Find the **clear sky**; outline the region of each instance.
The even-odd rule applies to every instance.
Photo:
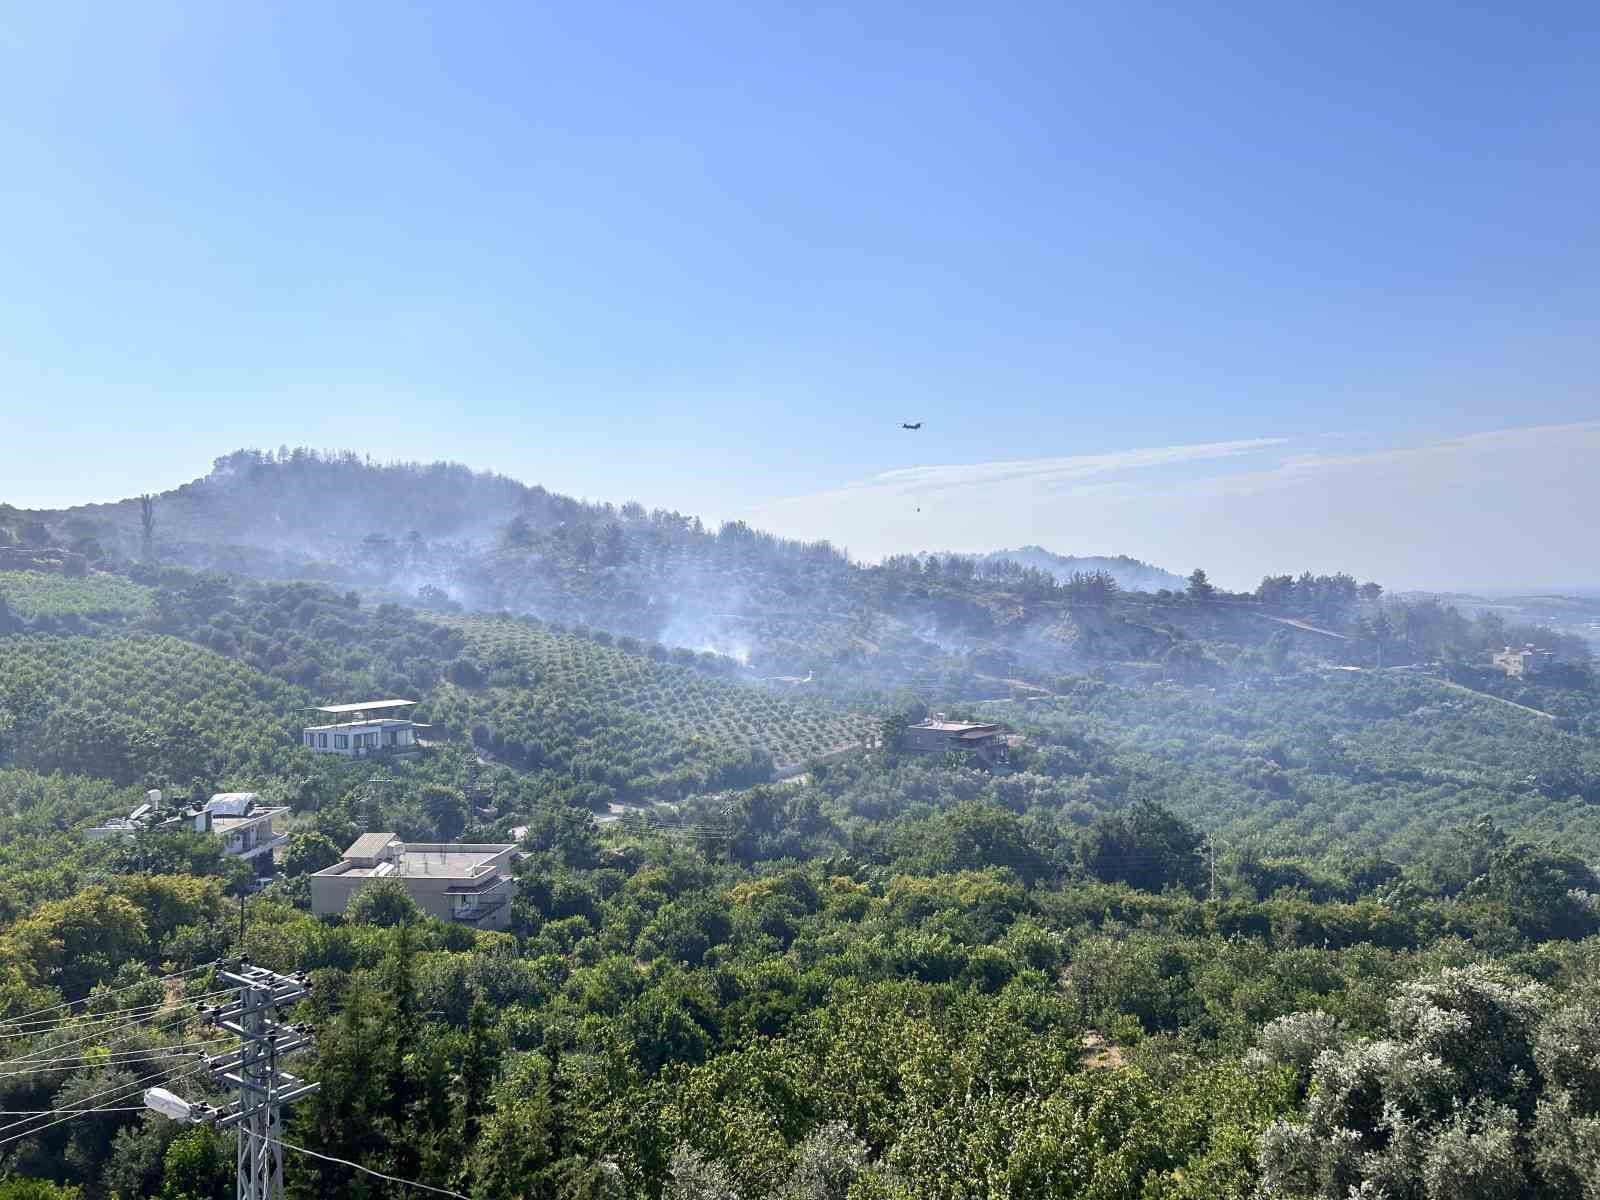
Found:
[[[932,3],[172,4],[14,4],[0,20],[0,501],[49,506],[176,486],[237,446],[315,445],[407,459],[452,458],[591,499],[631,499],[838,541],[859,554],[1041,542],[1063,552],[1127,552],[1185,570],[1203,552],[1219,575],[1242,582],[1268,568],[1348,569],[1418,584],[1479,583],[1500,558],[1462,547],[1490,531],[1520,536],[1526,582],[1600,582],[1590,521],[1600,502],[1600,5],[1261,0],[1010,4]]]

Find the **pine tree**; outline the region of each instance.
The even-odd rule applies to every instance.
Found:
[[[140,498],[141,516],[141,555],[144,561],[154,561],[155,512],[154,499],[150,494],[142,494]]]

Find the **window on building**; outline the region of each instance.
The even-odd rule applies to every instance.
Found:
[[[319,748],[324,749],[328,747],[328,736],[325,732],[318,735]]]
[[[309,732],[305,734],[305,743],[307,747],[314,748],[315,744],[315,735]]]
[[[349,749],[349,736],[345,734],[336,734],[334,740],[334,747],[337,749]]]
[[[365,745],[369,748],[377,748],[379,735],[376,731],[365,733]]]

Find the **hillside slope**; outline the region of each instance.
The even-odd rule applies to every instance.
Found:
[[[494,708],[521,708],[522,723],[529,724],[533,707],[569,707],[583,699],[609,712],[645,721],[666,744],[694,743],[754,748],[769,756],[780,771],[790,771],[812,759],[862,744],[865,722],[821,701],[797,701],[776,692],[744,685],[677,663],[656,660],[629,638],[614,646],[610,637],[584,638],[529,622],[467,617],[444,622],[464,633],[469,654],[487,670],[487,682],[499,694]],[[451,709],[447,700],[438,706],[441,713]]]
[[[1232,843],[1271,853],[1379,852],[1404,860],[1419,854],[1445,830],[1489,815],[1505,829],[1600,861],[1600,739],[1436,679],[1401,673],[1331,671],[1209,691],[1174,687],[1136,688],[1084,683],[1051,700],[990,710],[1018,722],[1049,763],[1058,760],[1057,746],[1093,763],[1083,769],[1085,791],[1103,801],[1124,793],[1152,798]]]
[[[202,780],[219,788],[232,782],[249,788],[260,778],[309,772],[311,755],[299,748],[299,727],[306,700],[300,689],[191,643],[165,636],[65,637],[15,636],[0,638],[0,759],[39,771],[61,771],[131,784],[158,786]]]
[[[369,605],[377,599],[439,612],[502,611],[580,630],[598,629],[653,645],[733,658],[757,676],[835,696],[857,706],[881,703],[910,687],[931,703],[1006,695],[1020,685],[1052,691],[1063,676],[1101,670],[1114,678],[1203,680],[1259,671],[1282,659],[1284,639],[1303,657],[1349,665],[1479,659],[1506,637],[1551,639],[1560,635],[1516,626],[1487,611],[1471,621],[1427,601],[1399,609],[1382,600],[1383,588],[1342,574],[1268,575],[1253,594],[1218,594],[1134,559],[1062,557],[1036,546],[982,556],[907,554],[859,564],[828,543],[787,541],[732,521],[712,531],[690,515],[633,504],[589,504],[451,464],[375,464],[356,456],[243,450],[223,457],[207,477],[154,498],[148,546],[137,501],[34,514],[0,508],[0,543],[68,548],[75,571],[106,565],[148,582],[167,564],[218,568],[254,578],[325,580]],[[275,628],[241,630],[199,611],[191,637],[313,689],[326,679],[361,677],[387,691],[430,686],[437,676],[418,647],[390,637],[371,666],[346,663],[348,648],[321,638],[265,650]]]
[[[165,569],[143,587],[111,576],[55,581],[27,593],[37,602],[17,635],[0,638],[0,763],[10,749],[17,765],[146,784],[211,783],[252,770],[273,775],[340,772],[341,764],[297,748],[308,704],[399,694],[420,700],[419,718],[436,726],[431,739],[465,755],[474,752],[525,777],[517,790],[598,808],[611,800],[672,800],[697,792],[758,783],[824,755],[861,744],[862,720],[816,697],[781,694],[747,680],[734,663],[678,651],[679,658],[601,633],[586,637],[524,621],[436,616],[392,605],[365,605],[357,597],[312,584],[263,584]],[[167,636],[125,636],[118,626],[82,624],[104,636],[50,637],[74,605],[105,605],[110,596],[141,607],[125,616],[132,628]]]
[[[120,621],[137,618],[150,612],[153,590],[120,576],[105,574],[86,575],[80,578],[37,571],[0,572],[0,600],[17,618],[36,621],[41,618],[69,623],[75,620]]]
[[[1185,579],[1169,571],[1127,556],[1082,556],[1058,554],[1036,545],[1027,545],[1014,550],[998,550],[984,556],[985,561],[1002,560],[1043,571],[1064,583],[1076,574],[1087,575],[1097,573],[1109,574],[1124,591],[1155,592],[1163,590],[1182,591],[1185,586]]]
[[[588,504],[454,464],[376,464],[357,456],[284,448],[276,452],[241,450],[219,458],[207,476],[153,497],[153,528],[147,545],[138,499],[46,512],[0,511],[0,542],[73,547],[92,563],[143,558],[264,578],[320,580],[410,602],[425,594],[432,603],[508,611],[733,657],[767,675],[802,677],[829,670],[857,685],[871,675],[898,684],[930,675],[970,678],[986,669],[959,661],[965,656],[1009,650],[1029,659],[1038,604],[1061,598],[1074,572],[1104,569],[1128,589],[1152,589],[1182,582],[1133,558],[1072,559],[1031,547],[978,559],[945,555],[864,567],[825,543],[787,542],[735,522],[710,531],[695,517],[631,504]],[[1034,673],[1060,670],[1055,654],[1045,654]]]

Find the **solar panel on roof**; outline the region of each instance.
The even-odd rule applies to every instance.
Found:
[[[418,701],[403,699],[388,699],[323,706],[315,706],[313,710],[333,714],[356,712],[363,712],[397,708],[416,705]]]
[[[214,815],[227,816],[247,816],[258,799],[258,794],[251,792],[241,792],[239,793],[221,793],[212,796],[208,806]]]

